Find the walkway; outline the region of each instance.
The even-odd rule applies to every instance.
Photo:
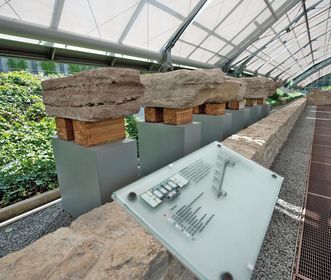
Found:
[[[305,203],[304,222],[299,240],[299,244],[297,256],[297,264],[295,270],[295,280],[302,280],[314,279],[323,280],[327,280],[331,279],[331,106],[316,106],[316,115],[314,135],[310,165],[310,170],[309,177],[307,181],[306,199]]]

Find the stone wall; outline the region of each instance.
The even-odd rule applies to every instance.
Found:
[[[327,91],[322,91],[318,89],[315,89],[307,95],[307,103],[313,105],[331,105],[331,90]]]
[[[157,279],[167,280],[174,279],[194,279],[194,276],[166,251],[164,247],[151,236],[141,227],[123,210],[113,202],[95,209],[75,220],[69,228],[63,228],[40,239],[22,250],[8,255],[0,259],[0,279],[14,280],[63,279]],[[304,108],[306,100],[302,98],[291,103],[291,104],[224,141],[225,145],[265,166],[269,167],[283,144],[297,119]]]
[[[288,135],[300,114],[301,114],[306,104],[306,98],[300,98],[278,111],[261,120],[227,139],[223,143],[228,147],[238,152],[248,158],[253,160],[267,168],[269,168],[278,152],[286,140]]]

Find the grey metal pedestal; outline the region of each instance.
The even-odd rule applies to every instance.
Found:
[[[260,106],[262,106],[262,114],[261,118],[264,118],[268,116],[269,114],[270,109],[270,105],[268,104],[264,104]]]
[[[258,114],[256,122],[257,121],[258,121],[262,119],[262,115],[263,105],[258,105],[256,106],[258,109]]]
[[[137,148],[135,140],[129,139],[113,142],[92,147],[84,147],[79,145],[72,141],[65,141],[54,137],[52,141],[55,157],[56,167],[64,210],[75,218],[102,204],[110,201],[112,193],[122,187],[138,179]]]
[[[189,124],[179,125],[168,125],[161,123],[138,122],[138,134],[140,171],[140,175],[143,176],[148,174],[200,148],[201,146],[201,123],[194,122]]]
[[[214,115],[197,114],[193,114],[193,121],[200,122],[201,124],[201,145],[204,146],[214,141],[221,141],[229,136],[230,132],[231,124],[231,120],[232,118],[230,113],[225,113],[227,114],[214,116]]]
[[[232,118],[231,125],[231,130],[230,135],[232,135],[236,133],[242,129],[246,128],[249,122],[250,111],[248,109],[244,108],[245,109],[236,110],[232,110],[226,109],[225,111],[226,113],[230,113]]]
[[[223,140],[227,138],[232,135],[232,114],[230,113],[225,113],[224,116],[224,120],[223,133],[223,137],[222,141]]]
[[[251,107],[247,107],[247,108],[249,111],[249,120],[247,126],[249,126],[253,124],[258,121],[259,117],[259,110],[258,106],[255,106]]]

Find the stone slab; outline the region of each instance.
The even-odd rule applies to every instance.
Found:
[[[75,218],[107,202],[111,201],[111,194],[116,190],[138,179],[138,169],[136,141],[131,139],[126,139],[110,143],[95,146],[87,148],[77,144],[72,141],[65,141],[54,137],[52,140],[58,178],[62,200],[62,204],[65,211]]]
[[[96,121],[111,118],[116,118],[137,113],[140,107],[140,99],[144,93],[144,87],[140,82],[139,71],[130,69],[113,68],[108,67],[106,68],[100,68],[82,72],[65,77],[46,80],[42,82],[43,94],[43,101],[46,106],[46,113],[51,116],[81,120],[82,121]]]
[[[148,174],[200,148],[201,146],[201,124],[196,122],[182,125],[168,125],[161,123],[155,123],[137,122],[138,130],[138,137],[139,141],[138,144],[140,168],[140,175],[143,176]]]
[[[224,82],[224,73],[219,69],[207,69],[205,70],[178,70],[169,72],[152,74],[147,74],[141,75],[141,81],[145,88],[145,94],[143,99],[142,97],[142,106],[149,107],[178,108],[185,108],[197,106],[203,104],[208,100],[219,101],[221,95],[226,99],[231,97],[231,93],[221,88]]]
[[[265,77],[247,77],[245,78],[240,78],[241,80],[245,85],[246,89],[245,94],[245,98],[262,98],[267,97],[273,95],[276,91],[276,89],[280,87],[283,83],[280,81],[274,81]]]

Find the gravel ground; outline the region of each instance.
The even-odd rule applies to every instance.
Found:
[[[276,206],[258,259],[252,279],[275,279],[279,280],[284,279],[290,279],[295,251],[297,235],[299,226],[299,218],[302,210],[307,170],[309,164],[311,144],[313,136],[314,120],[308,119],[306,116],[315,117],[315,113],[309,113],[311,106],[308,106],[299,118],[288,138],[285,144],[275,159],[271,168],[273,170],[284,177],[284,181],[280,192],[279,199]]]
[[[61,203],[56,204],[51,206],[36,213],[26,217],[16,222],[5,227],[0,229],[0,257],[4,256],[11,252],[19,250],[23,248],[45,235],[52,232],[61,227],[69,226],[72,222],[72,218],[62,210]]]

